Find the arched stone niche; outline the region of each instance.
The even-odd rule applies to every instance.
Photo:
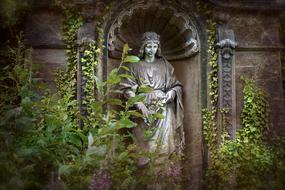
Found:
[[[206,98],[205,94],[206,90],[206,73],[207,55],[205,35],[205,31],[197,21],[191,8],[184,9],[182,5],[171,2],[162,4],[161,1],[150,2],[142,1],[137,1],[134,3],[124,4],[114,9],[110,18],[106,23],[104,31],[106,48],[102,66],[105,78],[108,72],[119,65],[121,58],[122,48],[125,42],[133,49],[133,54],[137,54],[140,44],[142,34],[147,31],[153,31],[158,33],[161,37],[161,41],[162,53],[174,67],[176,75],[179,80],[183,85],[184,122],[184,126],[186,141],[184,169],[185,168],[185,189],[202,189],[204,154],[203,147],[201,108],[205,106]]]
[[[133,53],[138,55],[140,46],[140,39],[144,32],[149,31],[153,31],[157,33],[161,36],[161,46],[163,55],[169,60],[176,60],[190,57],[199,52],[199,43],[196,30],[189,16],[182,12],[178,12],[178,10],[172,7],[160,5],[157,3],[150,3],[146,4],[139,4],[121,13],[110,28],[108,44],[109,57],[116,59],[120,59],[122,53],[123,45],[127,42],[133,49]]]

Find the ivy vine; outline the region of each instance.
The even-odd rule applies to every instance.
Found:
[[[196,6],[201,15],[206,18],[207,33],[208,55],[208,64],[209,68],[208,79],[208,88],[210,100],[209,103],[210,103],[209,108],[202,109],[203,127],[203,132],[205,141],[206,141],[210,158],[215,155],[215,151],[217,150],[217,122],[216,118],[217,112],[218,90],[218,65],[217,61],[218,57],[217,53],[215,50],[216,27],[216,23],[212,15],[212,9],[209,5],[199,1],[197,1]]]
[[[212,17],[212,12],[211,7],[198,1],[197,6],[198,10],[207,18],[206,22],[207,26],[208,58],[209,71],[208,76],[208,81],[209,109],[202,109],[203,119],[203,132],[208,150],[209,160],[208,167],[205,178],[208,189],[225,189],[234,188],[238,189],[255,190],[265,188],[267,184],[266,176],[269,172],[273,176],[272,181],[276,189],[281,189],[285,186],[282,181],[280,173],[284,171],[284,157],[279,155],[284,155],[284,151],[270,148],[272,146],[266,143],[265,134],[269,126],[268,117],[268,105],[265,93],[261,89],[257,87],[253,80],[242,78],[244,85],[243,94],[244,94],[242,114],[241,115],[241,123],[243,127],[237,131],[236,138],[233,140],[228,139],[229,134],[226,129],[227,122],[223,116],[228,111],[222,108],[219,111],[217,107],[218,97],[218,63],[217,65],[218,56],[215,50],[216,24]],[[217,130],[217,112],[222,113],[223,127],[221,137],[218,137]],[[276,175],[271,173],[272,167],[277,170]],[[221,138],[221,143],[218,145],[218,138]],[[281,145],[284,141],[280,140],[278,141]],[[283,161],[276,161],[277,158]],[[276,166],[281,167],[276,169]]]
[[[245,84],[243,91],[244,97],[244,103],[242,112],[241,116],[243,128],[243,130],[238,133],[238,137],[242,139],[242,141],[247,142],[252,141],[256,142],[260,142],[262,139],[264,134],[268,128],[269,123],[268,120],[268,104],[266,98],[265,92],[264,92],[259,88],[255,85],[253,80],[242,78]]]
[[[63,94],[67,94],[70,93],[75,99],[76,95],[76,84],[77,62],[77,50],[76,37],[77,31],[83,24],[83,19],[82,17],[76,9],[63,7],[64,17],[63,26],[62,28],[63,40],[66,46],[66,56],[67,70],[65,73],[62,71],[58,71],[56,83],[57,83],[58,90]]]
[[[259,88],[255,84],[253,80],[245,79],[243,77],[244,85],[243,93],[244,95],[244,104],[241,117],[243,127],[237,131],[236,139],[232,140],[224,140],[222,142],[213,158],[212,162],[208,169],[207,176],[208,185],[209,189],[227,189],[230,187],[234,187],[238,189],[260,189],[265,187],[267,182],[264,179],[271,168],[273,164],[273,156],[276,152],[271,151],[269,146],[263,141],[265,140],[264,135],[268,125],[268,106],[265,93]]]

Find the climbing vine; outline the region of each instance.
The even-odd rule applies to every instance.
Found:
[[[107,14],[105,13],[109,10],[109,6],[105,6],[105,10],[103,10],[104,16],[97,20],[96,27],[96,32],[97,36],[95,40],[89,41],[84,44],[82,49],[80,53],[82,55],[81,59],[83,82],[84,83],[83,90],[85,96],[82,103],[82,106],[85,107],[87,116],[85,120],[85,124],[90,127],[95,127],[99,125],[97,116],[104,111],[100,110],[94,108],[94,105],[102,106],[103,99],[100,103],[100,98],[104,96],[104,87],[105,83],[102,80],[102,76],[100,76],[98,69],[101,65],[102,55],[104,46],[103,45],[104,41],[103,34],[103,26]]]
[[[95,92],[96,70],[97,62],[96,58],[97,56],[96,52],[101,50],[96,46],[96,45],[94,41],[92,41],[85,45],[84,49],[79,52],[82,56],[80,62],[81,60],[82,73],[84,82],[82,81],[83,85],[84,84],[83,88],[84,94],[82,105],[86,109],[87,113],[85,114],[89,113],[89,117],[86,118],[90,118],[94,117],[91,110],[91,106],[95,99]],[[88,122],[88,126],[92,126],[92,122]],[[95,123],[94,121],[93,124]]]
[[[207,176],[208,184],[210,189],[227,189],[230,187],[235,187],[239,189],[259,189],[266,186],[266,182],[264,182],[265,174],[268,173],[272,165],[272,157],[274,154],[266,143],[264,143],[264,133],[266,130],[268,123],[268,116],[266,96],[262,90],[256,86],[253,80],[244,79],[244,87],[243,91],[244,97],[244,104],[241,117],[242,120],[243,128],[237,131],[236,139],[232,140],[223,140],[217,151],[217,153],[214,157],[208,171]]]
[[[83,19],[81,15],[74,8],[70,8],[62,7],[65,17],[62,29],[63,39],[66,46],[66,56],[67,70],[64,74],[64,72],[59,70],[56,81],[58,89],[62,94],[66,94],[70,93],[75,99],[76,95],[76,84],[77,62],[77,48],[76,37],[77,31],[83,23]]]
[[[238,136],[242,141],[247,142],[252,141],[257,143],[261,141],[263,139],[263,135],[266,131],[266,129],[268,129],[269,122],[268,121],[268,104],[267,102],[265,93],[259,88],[255,85],[253,80],[246,79],[242,78],[245,84],[243,91],[244,97],[244,103],[242,112],[241,117],[242,121],[243,129],[242,131],[239,131]]]
[[[199,1],[197,1],[196,4],[198,11],[206,18],[207,36],[208,52],[207,50],[208,56],[208,65],[209,69],[208,78],[208,88],[210,100],[209,101],[210,104],[208,108],[202,110],[203,120],[203,132],[205,140],[206,141],[210,158],[216,154],[215,152],[217,148],[217,122],[216,118],[217,112],[218,90],[218,65],[217,61],[218,57],[217,53],[215,49],[216,27],[216,23],[212,16],[212,9],[209,5]]]
[[[284,155],[283,146],[284,140],[276,140],[280,143],[272,143],[279,144],[279,148],[274,148],[269,144],[266,143],[266,132],[269,126],[268,117],[268,104],[264,92],[256,86],[253,80],[242,78],[244,84],[243,95],[244,93],[243,106],[241,117],[241,123],[243,127],[237,131],[236,139],[232,140],[228,139],[229,134],[226,129],[228,122],[224,119],[223,115],[227,113],[227,109],[218,110],[217,106],[218,96],[218,63],[217,65],[218,56],[215,48],[216,24],[212,17],[212,12],[211,7],[198,1],[197,4],[198,9],[207,18],[206,25],[207,23],[208,61],[209,68],[208,79],[209,109],[203,109],[203,132],[208,150],[209,159],[207,172],[205,178],[208,189],[227,189],[231,188],[253,190],[261,189],[266,187],[268,183],[266,179],[268,174],[272,176],[272,183],[276,189],[281,189],[285,186],[282,180],[282,172],[284,172]],[[217,137],[217,112],[221,113],[223,122],[221,134],[221,137]],[[274,167],[277,174],[271,173]],[[218,144],[218,138],[221,138],[221,144]]]
[[[208,46],[209,62],[208,62],[210,70],[208,77],[209,82],[208,85],[210,100],[210,108],[208,109],[203,109],[203,121],[204,131],[203,129],[205,140],[206,140],[209,151],[209,156],[213,155],[217,145],[217,123],[216,118],[217,110],[218,88],[218,73],[217,54],[215,50],[216,24],[214,20],[208,18],[207,23],[208,27],[207,31],[208,37],[207,43],[208,41]]]

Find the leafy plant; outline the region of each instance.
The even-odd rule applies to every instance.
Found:
[[[253,80],[243,79],[245,84],[243,92],[244,92],[244,104],[241,117],[242,119],[243,128],[237,131],[236,139],[232,140],[224,140],[221,145],[217,148],[217,153],[213,156],[207,172],[207,180],[209,189],[226,189],[231,188],[251,190],[263,189],[267,187],[269,183],[275,184],[277,189],[281,189],[285,186],[280,177],[280,172],[284,170],[284,148],[280,145],[282,141],[278,141],[268,144],[265,140],[265,136],[268,124],[268,109],[266,97],[263,91],[254,84]],[[267,180],[271,172],[274,171],[277,166],[280,168],[277,175],[269,181]],[[272,145],[279,147],[272,150]],[[280,160],[276,162],[277,156]]]

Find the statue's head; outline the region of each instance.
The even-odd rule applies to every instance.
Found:
[[[140,52],[139,52],[141,57],[144,58],[146,54],[150,54],[151,55],[153,53],[155,57],[159,57],[163,56],[161,54],[160,40],[160,36],[157,33],[153,32],[145,32],[142,37],[142,43],[140,48]]]

